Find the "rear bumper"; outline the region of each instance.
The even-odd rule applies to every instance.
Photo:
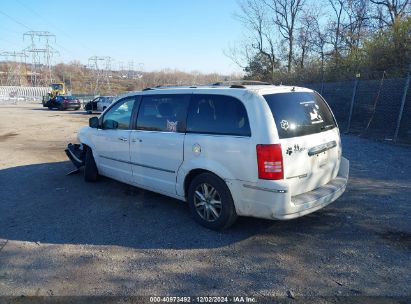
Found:
[[[79,103],[62,103],[61,106],[63,109],[79,109],[81,106],[81,104]]]
[[[342,157],[339,170],[337,177],[325,185],[311,191],[295,196],[291,196],[287,186],[280,186],[275,189],[271,185],[261,184],[252,184],[236,181],[227,181],[235,202],[237,212],[239,215],[248,216],[271,219],[287,220],[300,217],[320,209],[335,201],[344,193],[348,181],[349,171],[349,161]]]

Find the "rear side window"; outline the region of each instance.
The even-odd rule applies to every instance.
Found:
[[[276,124],[280,138],[289,138],[313,134],[329,130],[336,127],[336,123],[328,106],[317,92],[291,92],[289,93],[282,93],[263,95],[270,108]]]
[[[191,101],[187,120],[187,133],[217,134],[222,135],[247,136],[251,136],[251,133],[247,113],[245,108],[241,101],[231,96],[217,95],[202,95],[194,94]]]
[[[137,121],[137,129],[142,130],[151,131],[174,132],[185,132],[185,122],[190,96],[181,94],[175,94],[173,95],[147,95],[143,97],[139,111]]]

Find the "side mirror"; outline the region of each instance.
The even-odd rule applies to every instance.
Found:
[[[99,121],[98,117],[91,117],[89,120],[89,127],[94,128],[98,128],[99,126]]]
[[[108,119],[104,121],[103,125],[103,129],[117,129],[118,127],[118,122],[114,120],[112,120]]]

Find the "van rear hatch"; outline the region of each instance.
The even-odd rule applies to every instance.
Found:
[[[310,191],[324,185],[337,176],[340,162],[341,152],[340,136],[335,119],[329,107],[322,97],[318,93],[311,91],[297,92],[278,93],[263,95],[271,110],[278,132],[282,149],[284,177],[290,188],[291,195],[293,196]]]

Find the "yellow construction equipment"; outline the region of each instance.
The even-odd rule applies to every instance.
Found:
[[[49,95],[43,96],[42,104],[43,102],[43,107],[47,107],[49,101],[55,99],[56,96],[61,95],[65,95],[66,93],[65,84],[63,83],[52,83],[48,86],[50,86],[50,90],[48,94]]]

